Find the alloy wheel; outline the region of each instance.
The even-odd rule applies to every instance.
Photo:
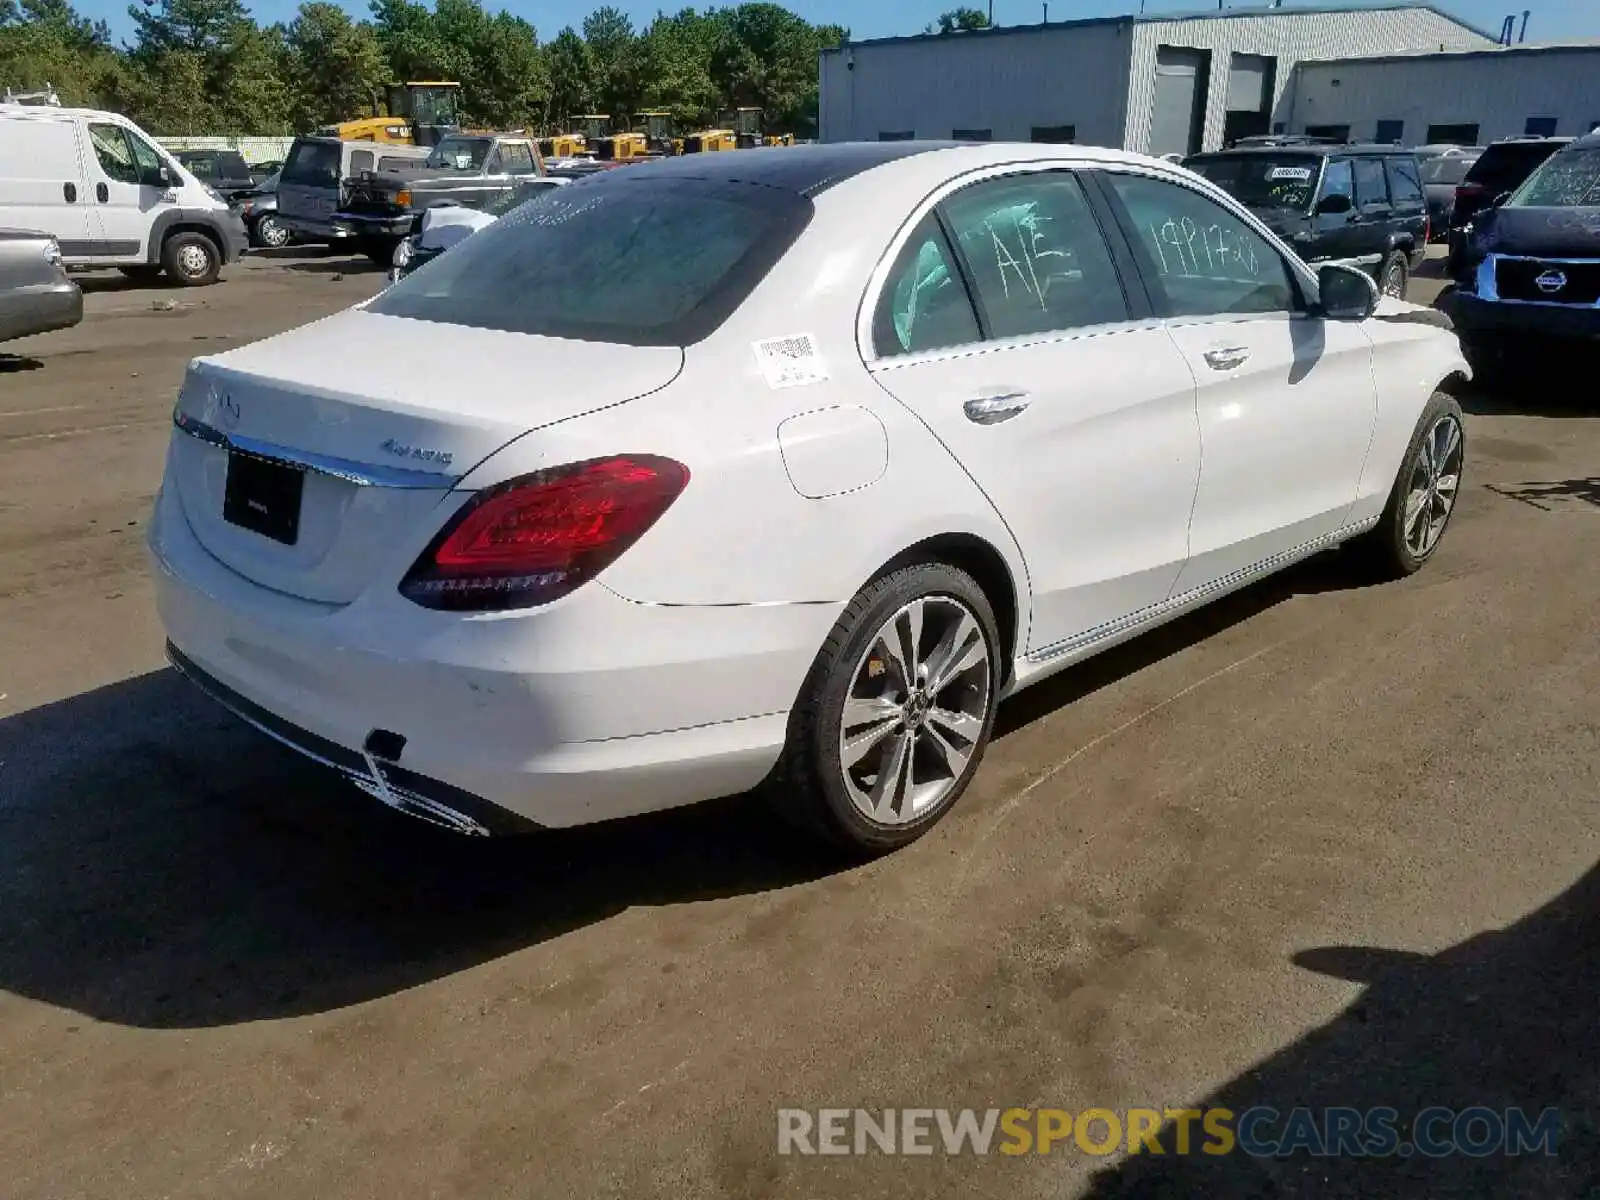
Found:
[[[904,825],[936,809],[959,785],[984,733],[993,682],[992,654],[980,623],[967,605],[949,595],[929,595],[905,604],[879,628],[856,666],[844,706],[839,733],[840,764],[847,794],[861,814],[882,825]]]
[[[1384,295],[1396,298],[1403,299],[1405,290],[1405,271],[1403,265],[1397,261],[1390,265],[1386,272],[1382,290]]]
[[[1414,462],[1408,486],[1403,517],[1403,535],[1408,551],[1417,558],[1427,557],[1435,547],[1448,520],[1457,496],[1464,453],[1464,445],[1461,427],[1454,415],[1446,414],[1438,419],[1423,438]]]
[[[257,236],[264,245],[270,248],[280,248],[288,243],[290,238],[289,230],[276,218],[268,216],[261,219],[257,227]]]

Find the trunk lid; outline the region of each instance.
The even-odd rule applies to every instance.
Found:
[[[506,443],[532,430],[651,393],[667,385],[680,371],[684,355],[678,347],[634,347],[533,336],[384,316],[353,310],[256,344],[192,363],[176,411],[168,478],[198,539],[219,561],[264,587],[326,604],[355,600],[382,570],[404,571],[390,562],[398,550],[436,530],[435,510],[460,478]],[[289,519],[292,531],[271,523]]]

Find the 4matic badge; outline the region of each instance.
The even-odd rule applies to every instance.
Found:
[[[380,448],[394,456],[444,466],[451,466],[454,453],[433,448],[408,445],[391,438],[381,443]]]

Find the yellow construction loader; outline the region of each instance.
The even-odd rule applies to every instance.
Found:
[[[453,81],[411,81],[388,88],[387,105],[373,104],[374,110],[386,107],[387,113],[342,122],[316,131],[320,135],[337,137],[345,141],[367,141],[425,146],[435,146],[443,136],[459,132],[458,100],[461,84]]]

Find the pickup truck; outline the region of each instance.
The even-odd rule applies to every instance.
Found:
[[[345,204],[332,218],[335,228],[353,236],[366,253],[382,266],[389,266],[396,246],[416,231],[423,211],[441,204],[480,209],[505,196],[527,179],[547,175],[536,141],[525,136],[461,134],[444,137],[421,163],[399,165],[396,170],[364,172],[350,183]]]

